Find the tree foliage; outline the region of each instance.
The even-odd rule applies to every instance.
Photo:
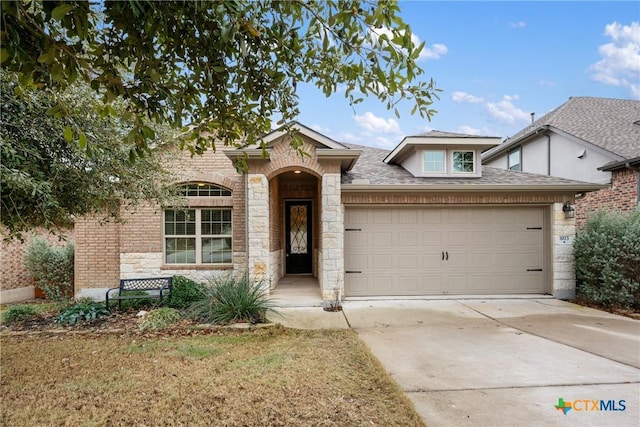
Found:
[[[414,46],[410,27],[401,19],[397,2],[389,0],[287,0],[238,0],[157,2],[151,1],[32,1],[2,2],[2,46],[0,58],[3,68],[20,73],[22,86],[33,84],[40,88],[63,88],[81,78],[101,95],[103,113],[114,114],[109,105],[119,98],[128,100],[128,113],[135,122],[125,138],[143,149],[154,134],[143,119],[150,118],[156,123],[168,123],[183,128],[186,145],[193,152],[204,152],[216,139],[227,144],[259,141],[260,136],[271,129],[271,119],[277,115],[286,124],[298,115],[297,83],[314,83],[327,97],[343,86],[349,103],[356,104],[365,96],[374,96],[399,115],[396,105],[401,101],[411,102],[413,112],[429,119],[434,112],[430,109],[437,90],[432,80],[426,80],[416,61],[423,46]],[[66,110],[64,100],[60,100],[56,111],[62,116]],[[82,137],[82,129],[70,129],[78,140]]]
[[[161,168],[161,156],[142,153],[137,162],[130,162],[130,149],[136,145],[121,142],[132,125],[120,117],[100,116],[95,109],[95,98],[89,89],[74,84],[55,98],[48,91],[34,90],[23,91],[19,96],[15,93],[18,86],[14,75],[0,70],[0,89],[2,121],[0,140],[1,223],[10,237],[20,237],[21,233],[36,227],[52,228],[70,224],[74,217],[97,212],[106,217],[119,218],[121,204],[136,204],[144,200],[160,203],[174,199],[168,186],[171,176]],[[55,113],[56,99],[65,104],[67,112],[63,118]],[[83,130],[78,139],[73,140],[72,128]],[[114,112],[121,109],[114,103]],[[164,148],[158,143],[157,150]]]

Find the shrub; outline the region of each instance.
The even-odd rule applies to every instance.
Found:
[[[35,285],[42,290],[49,299],[58,303],[67,303],[71,297],[73,293],[74,251],[74,247],[73,243],[67,243],[65,247],[55,246],[40,237],[34,237],[29,244],[24,259],[24,264],[30,277],[35,280]]]
[[[144,331],[145,330],[154,329],[152,330],[162,329],[181,320],[182,316],[181,312],[176,309],[168,307],[163,307],[150,311],[143,320],[140,325],[140,330]]]
[[[21,304],[17,305],[14,305],[3,311],[0,317],[0,323],[5,324],[9,324],[21,321],[28,320],[37,316],[40,314],[40,311],[36,305],[32,304]]]
[[[195,302],[203,298],[202,286],[203,285],[180,275],[173,277],[171,296],[167,304],[170,307],[178,309],[185,309]]]
[[[601,211],[589,219],[584,229],[577,233],[574,249],[578,295],[594,303],[608,306],[640,309],[640,210],[630,214],[626,215]]]
[[[110,314],[104,304],[93,301],[89,299],[81,299],[61,312],[56,318],[56,322],[61,324],[72,325],[82,322],[92,321],[103,316],[109,316]]]
[[[275,312],[261,282],[252,282],[247,274],[237,275],[230,274],[210,280],[207,285],[202,287],[202,299],[192,304],[188,310],[190,316],[200,321],[217,324],[227,324],[237,322],[247,322],[251,323],[264,322],[267,311]]]

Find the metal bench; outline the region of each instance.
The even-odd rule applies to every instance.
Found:
[[[118,309],[121,309],[121,300],[140,299],[158,299],[162,302],[163,297],[171,293],[172,285],[172,277],[160,277],[157,278],[120,279],[120,287],[109,289],[106,293],[106,306],[109,310],[109,300],[118,300]],[[109,296],[112,292],[116,295]],[[144,294],[137,292],[144,291]],[[118,291],[117,295],[114,291]],[[131,293],[136,292],[136,294]]]

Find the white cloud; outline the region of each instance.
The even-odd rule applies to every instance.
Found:
[[[465,103],[480,103],[484,102],[484,99],[480,97],[475,96],[462,91],[457,91],[452,93],[452,98],[454,102]]]
[[[446,45],[440,43],[436,43],[430,46],[425,45],[417,59],[417,60],[434,59],[438,59],[447,53],[448,49]],[[394,37],[392,31],[387,28],[377,28],[372,30],[372,34],[376,42],[377,42],[379,36],[385,34],[390,40]],[[422,42],[420,38],[413,32],[410,39],[415,47],[419,46]],[[405,49],[401,49],[402,53],[407,53]]]
[[[418,60],[425,59],[438,59],[442,56],[446,54],[448,51],[447,45],[437,43],[429,47],[425,45],[418,58]],[[418,39],[418,45],[420,42]]]
[[[484,132],[480,129],[465,125],[463,125],[458,128],[457,132],[460,133],[470,135],[482,135],[483,133]]]
[[[511,96],[509,95],[505,95],[502,100],[496,103],[488,102],[486,103],[486,107],[490,115],[498,121],[508,124],[514,124],[526,123],[530,118],[530,114],[516,107],[512,101],[516,101],[520,98],[516,95]]]
[[[623,25],[617,22],[606,25],[604,34],[611,38],[611,42],[602,45],[597,49],[602,59],[589,67],[592,73],[591,78],[606,85],[623,87],[627,87],[635,98],[640,98],[640,23],[634,21],[629,25]]]
[[[376,116],[370,112],[366,112],[362,115],[355,115],[354,119],[359,126],[368,131],[378,133],[385,133],[400,134],[401,132],[398,122],[391,118],[386,120]]]
[[[511,28],[525,28],[526,26],[526,22],[522,21],[518,21],[518,22],[509,24]]]

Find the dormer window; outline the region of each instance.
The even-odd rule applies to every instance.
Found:
[[[433,178],[480,178],[482,174],[482,166],[480,160],[480,156],[483,151],[500,144],[500,138],[459,134],[434,130],[418,136],[411,136],[404,138],[400,144],[385,157],[384,162],[388,164],[399,165],[416,177]]]
[[[453,151],[452,160],[452,169],[454,173],[475,173],[475,151]]]
[[[435,173],[446,173],[446,150],[426,150],[423,154],[423,171],[428,174]]]

